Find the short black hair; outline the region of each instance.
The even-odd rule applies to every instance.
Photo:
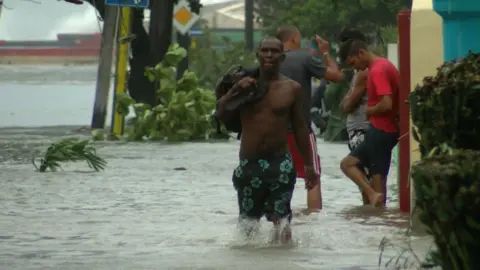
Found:
[[[284,46],[282,41],[275,37],[271,36],[267,36],[263,38],[260,42],[257,49],[261,49],[260,48],[265,41],[274,41],[279,42],[282,51],[284,50]]]
[[[276,32],[276,36],[275,37],[283,43],[284,42],[285,42],[294,35],[300,31],[294,26],[290,25],[285,25],[280,27],[279,27]]]
[[[353,56],[357,55],[360,49],[362,49],[366,51],[368,51],[368,44],[364,41],[357,39],[348,39],[347,41],[340,43],[339,54],[340,61],[343,63],[345,62],[348,56]]]
[[[359,41],[367,42],[367,37],[359,30],[355,28],[349,28],[346,27],[342,28],[337,36],[337,39],[339,43],[343,43],[351,39],[361,40]]]

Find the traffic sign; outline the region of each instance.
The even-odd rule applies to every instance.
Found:
[[[200,17],[200,16],[192,12],[189,6],[189,3],[185,0],[180,0],[177,5],[175,5],[173,12],[173,24],[178,31],[183,35],[187,34],[190,28],[197,22]]]
[[[105,4],[108,5],[114,5],[124,7],[144,8],[148,8],[150,0],[105,0]]]

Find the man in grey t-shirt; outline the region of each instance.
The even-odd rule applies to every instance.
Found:
[[[363,139],[363,135],[369,127],[370,123],[367,118],[365,112],[367,104],[366,86],[366,82],[368,74],[368,69],[360,71],[357,71],[352,80],[350,90],[344,98],[342,102],[342,108],[345,113],[348,113],[347,118],[346,127],[349,138],[348,148],[352,151]]]
[[[367,100],[366,87],[367,83],[368,69],[357,71],[352,80],[350,90],[344,98],[341,104],[343,111],[348,114],[346,127],[349,138],[348,146],[351,152],[362,142],[364,141],[365,134],[369,127],[370,123],[367,118],[365,112],[367,104]],[[370,204],[369,199],[363,191],[362,193],[362,200],[364,205]],[[366,168],[360,167],[367,173]],[[368,175],[366,181],[369,182]]]
[[[348,114],[346,127],[349,138],[348,146],[351,152],[361,143],[364,141],[366,131],[370,128],[370,123],[365,112],[367,105],[367,89],[368,69],[363,70],[357,70],[352,79],[350,90],[341,102],[341,106],[344,112]],[[343,28],[338,35],[339,43],[346,42],[351,39],[358,39],[367,42],[367,39],[365,35],[357,29],[353,28]],[[370,204],[368,198],[364,192],[361,192],[364,205]],[[362,166],[361,168],[367,176],[366,181],[370,182],[368,175],[368,169]]]
[[[329,54],[330,48],[329,42],[318,36],[316,38],[318,49],[323,59],[316,56],[310,52],[301,50],[301,43],[302,39],[299,30],[293,26],[282,26],[277,31],[276,38],[283,42],[286,56],[280,68],[280,73],[285,76],[299,83],[302,87],[304,114],[308,126],[311,128],[311,115],[310,115],[312,99],[312,87],[311,83],[313,77],[320,79],[324,78],[331,81],[341,81],[343,77],[342,73],[338,68],[334,60],[330,58]],[[307,212],[314,211],[322,208],[322,201],[320,179],[321,168],[316,146],[316,137],[311,129],[310,138],[314,163],[314,168],[319,177],[318,185],[308,191],[307,196]],[[291,132],[288,137],[290,150],[297,173],[297,177],[301,178],[305,178],[305,169],[303,161],[295,143],[295,138]]]

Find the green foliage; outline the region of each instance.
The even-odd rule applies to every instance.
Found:
[[[234,65],[241,65],[247,68],[255,65],[256,58],[254,53],[246,51],[244,42],[233,42],[227,37],[222,36],[220,37],[215,35],[207,28],[203,28],[203,36],[196,41],[196,46],[190,50],[189,61],[189,67],[197,76],[201,87],[209,89],[214,89],[219,79]],[[216,48],[215,44],[219,44],[221,44]]]
[[[480,108],[478,104],[480,97],[480,54],[475,54],[471,53],[462,60],[457,62],[453,61],[444,63],[439,69],[435,77],[425,77],[422,84],[417,86],[414,91],[410,94],[410,103],[412,119],[416,129],[412,130],[414,137],[419,143],[422,156],[425,156],[435,148],[444,143],[454,148],[459,148],[476,150],[480,150],[480,142],[478,136],[480,129]]]
[[[90,145],[88,140],[68,139],[64,139],[50,145],[43,158],[40,159],[40,167],[36,167],[35,158],[32,158],[32,162],[38,172],[46,172],[48,169],[54,172],[61,168],[60,163],[67,162],[86,161],[89,167],[97,171],[104,170],[107,163],[106,161],[98,156],[94,147]]]
[[[199,81],[194,73],[190,71],[186,71],[178,81],[176,77],[176,67],[186,55],[186,50],[174,43],[165,55],[163,61],[154,67],[150,67],[146,69],[145,74],[151,81],[156,82],[159,87],[156,93],[159,104],[153,108],[146,104],[142,103],[136,103],[129,95],[124,95],[118,98],[116,106],[117,111],[125,116],[128,111],[129,106],[133,106],[136,117],[131,122],[132,126],[126,130],[128,140],[140,141],[145,139],[154,140],[182,141],[197,140],[203,140],[207,138],[212,130],[211,113],[215,107],[216,99],[212,90],[199,87]]]
[[[350,84],[351,76],[346,76],[344,80],[338,83],[329,83],[326,89],[324,94],[325,104],[330,114],[327,127],[323,137],[325,141],[344,141],[348,139],[345,128],[347,115],[343,111],[340,105],[343,99],[348,92],[350,88]]]
[[[203,34],[195,43],[197,45],[190,49],[189,62],[189,67],[197,76],[200,87],[213,90],[220,79],[232,66],[239,65],[248,68],[255,66],[256,62],[256,57],[254,52],[245,51],[245,42],[234,42],[229,38],[225,36],[220,36],[215,34],[205,26],[202,30]],[[209,138],[218,139],[230,139],[229,133],[222,124],[220,128],[220,133],[214,132],[210,132]],[[212,125],[217,125],[211,120]]]
[[[433,155],[422,160],[411,169],[412,179],[415,181],[416,205],[420,212],[420,220],[427,228],[427,232],[434,237],[437,250],[431,254],[429,261],[443,269],[456,270],[473,270],[480,269],[480,258],[477,253],[480,248],[480,157],[479,151],[463,150],[453,150],[446,148],[448,154]]]
[[[415,183],[416,205],[420,213],[420,220],[427,228],[429,233],[434,236],[437,250],[430,255],[430,262],[445,269],[460,270],[469,270],[480,269],[480,257],[477,256],[480,243],[480,175],[480,142],[477,135],[480,130],[480,109],[477,104],[480,97],[480,54],[471,53],[459,61],[446,62],[438,68],[436,76],[424,78],[423,84],[417,86],[410,96],[410,103],[412,122],[416,128],[412,130],[413,137],[419,142],[422,160],[411,169],[411,177]]]
[[[382,28],[396,25],[396,15],[401,10],[407,8],[409,0],[392,1],[390,0],[360,0],[356,1],[348,0],[333,0],[329,1],[307,0],[259,0],[256,7],[259,18],[267,32],[271,34],[280,26],[286,24],[292,24],[298,27],[305,37],[310,37],[316,34],[320,34],[327,38],[332,40],[342,27],[355,27],[366,33],[372,33],[376,37],[380,39]]]
[[[375,53],[375,54],[380,56],[387,57],[388,55],[388,44],[391,43],[397,43],[398,41],[398,34],[397,27],[395,26],[384,26],[386,27],[381,27],[378,32],[379,36],[379,42],[376,43],[372,46],[370,46],[370,50]]]

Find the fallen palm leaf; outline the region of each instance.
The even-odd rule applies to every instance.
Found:
[[[35,157],[32,157],[32,163],[35,167],[37,171],[42,172],[49,170],[54,172],[61,168],[60,163],[67,162],[86,161],[89,167],[97,171],[104,170],[107,162],[96,154],[96,151],[94,147],[90,145],[88,140],[68,139],[64,139],[50,145],[45,154],[40,160],[40,166],[38,167],[35,162]]]

